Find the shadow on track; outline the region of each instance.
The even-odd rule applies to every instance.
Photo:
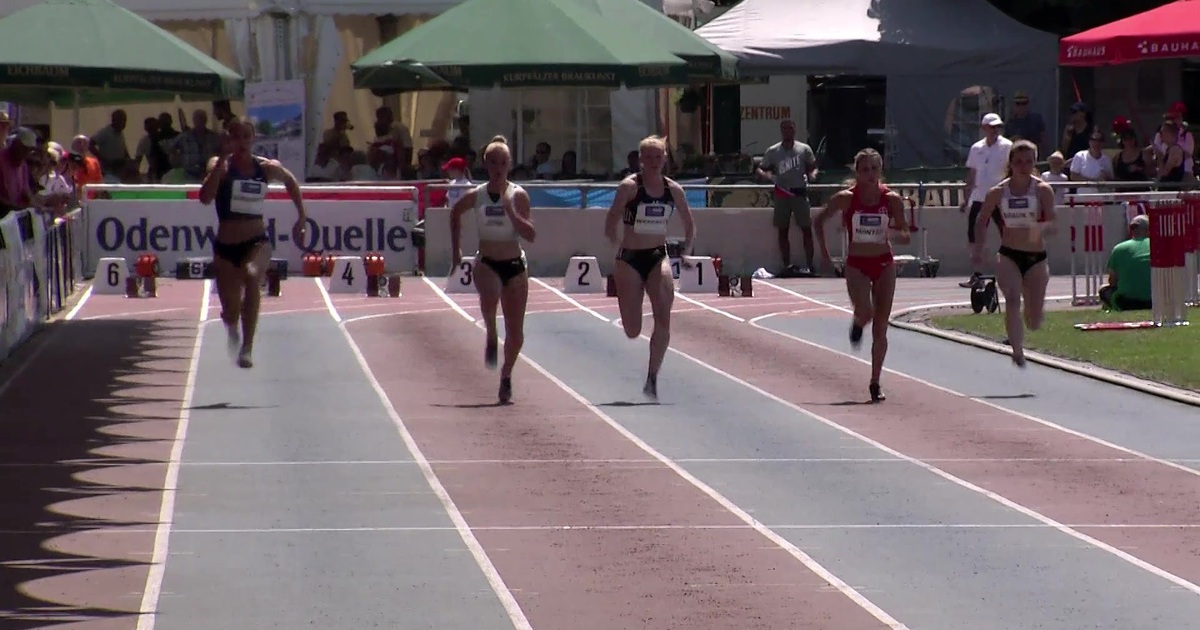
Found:
[[[185,321],[99,319],[54,323],[45,349],[0,398],[0,530],[4,531],[0,557],[0,625],[7,630],[20,630],[93,620],[127,618],[126,625],[135,625],[153,539],[160,501],[163,476],[177,420],[183,378],[172,375],[186,370],[162,369],[164,361],[176,356],[190,357],[196,328]],[[140,532],[119,533],[124,528]]]
[[[507,406],[515,404],[514,402],[504,403],[497,401],[492,403],[456,404],[433,404],[430,406],[441,408],[466,409],[477,409],[501,407]]]
[[[188,407],[189,410],[194,411],[236,410],[265,409],[269,409],[278,408],[278,405],[268,405],[264,406],[250,405],[242,405],[225,402],[213,403],[205,405],[199,405]]]
[[[612,401],[614,402],[600,403],[596,403],[595,406],[600,407],[630,407],[653,406],[670,406],[672,403],[664,403],[657,401],[643,401],[639,402],[623,401]]]

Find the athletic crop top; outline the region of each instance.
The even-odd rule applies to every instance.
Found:
[[[891,215],[887,196],[890,191],[887,187],[880,185],[880,196],[877,202],[871,205],[866,205],[861,201],[857,185],[852,190],[852,197],[849,207],[843,213],[843,221],[850,243],[888,244],[888,232]]]
[[[230,163],[226,174],[219,184],[214,201],[218,221],[233,219],[262,218],[263,214],[263,204],[268,188],[268,181],[260,158],[253,156],[254,168],[251,174],[243,175]]]
[[[999,204],[999,209],[1003,226],[1015,228],[1030,228],[1037,224],[1040,218],[1040,204],[1036,192],[1036,180],[1031,181],[1028,191],[1023,195],[1015,195],[1011,189],[1011,180],[1007,180],[1001,184],[1003,188]]]
[[[475,188],[475,204],[474,209],[480,241],[513,241],[519,238],[513,222],[509,218],[505,209],[505,201],[511,202],[514,193],[521,188],[516,184],[509,182],[504,192],[495,196],[487,190],[488,183],[482,184]]]
[[[675,203],[670,187],[670,180],[664,177],[664,190],[661,196],[655,197],[650,195],[646,190],[639,174],[634,176],[638,187],[636,195],[625,205],[624,220],[625,224],[633,227],[635,233],[643,235],[666,235],[668,222],[675,210]]]

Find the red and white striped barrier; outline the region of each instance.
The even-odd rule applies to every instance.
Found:
[[[1149,202],[1148,213],[1149,219],[1152,285],[1152,317],[1155,324],[1161,326],[1188,325],[1188,306],[1197,303],[1197,258],[1200,254],[1200,196],[1182,196],[1178,199]]]

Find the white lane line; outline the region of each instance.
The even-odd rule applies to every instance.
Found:
[[[177,307],[175,308],[168,308],[139,311],[130,311],[97,315],[79,318],[80,321],[87,321],[134,316],[157,314],[186,310],[184,307]]]
[[[672,470],[679,476],[712,499],[747,525],[798,560],[809,569],[892,630],[907,630],[907,627],[844,581],[835,575],[798,547],[756,519],[713,488],[696,477],[631,432],[558,378],[526,355],[521,356],[524,361],[640,449]],[[534,281],[604,321],[608,319],[573,300],[560,291],[540,280]],[[448,303],[454,303],[440,288],[426,279],[430,286]],[[471,320],[477,326],[481,325]]]
[[[747,321],[741,317],[720,309],[713,307],[686,295],[678,291],[675,292],[676,297],[684,301],[700,307],[705,310],[718,314],[741,323]]]
[[[208,322],[207,316],[210,307],[211,279],[203,282],[200,310],[185,382],[177,424],[165,476],[157,526],[154,531],[153,549],[140,607],[137,630],[152,630],[156,624],[157,611],[169,550],[169,540],[171,535],[180,467],[185,442],[187,436],[204,331]]]
[[[314,277],[313,280],[319,291],[325,304],[326,308],[334,321],[340,323],[342,322],[342,318],[335,306],[329,293],[326,289],[323,281],[321,277]]]
[[[885,365],[883,371],[958,397],[963,398],[988,407],[1091,442],[1131,456],[1172,468],[1193,475],[1200,476],[1200,470],[1166,459],[1157,457],[1065,426],[1000,405],[978,397],[974,397],[934,383],[905,372],[890,368]],[[757,328],[811,347],[822,349],[845,358],[851,359],[865,365],[870,365],[870,361],[861,357],[793,335],[751,322]],[[806,301],[841,310],[848,313],[846,309],[810,298],[802,294],[770,283],[763,282],[767,285]]]
[[[324,297],[334,320],[339,323],[339,329],[352,352],[363,374],[370,384],[385,411],[393,423],[428,484],[454,525],[453,529],[458,533],[505,610],[516,630],[532,630],[530,623],[501,576],[474,535],[462,514],[442,484],[392,403],[386,392],[374,374],[360,349],[339,316],[323,284],[318,281],[318,286]],[[453,308],[466,318],[471,319],[461,308],[451,303]],[[432,285],[427,276],[422,278],[427,282]]]
[[[1200,594],[1200,586],[1102,541],[1087,535],[999,494],[976,485],[917,458],[912,457],[829,419],[782,398],[700,359],[674,348],[669,350],[708,370],[782,405],[892,456],[902,459],[961,487],[986,497],[1004,506],[1056,529],[1069,536],[1113,555],[1145,571],[1171,582],[1196,594]],[[866,363],[863,359],[805,340],[778,332],[755,324],[756,328],[768,331]],[[600,314],[588,309],[564,294],[556,291],[562,298],[595,316]],[[1145,456],[1146,459],[1191,472],[1196,472],[1173,463]],[[529,362],[557,383],[557,379],[531,361]],[[971,399],[1003,411],[1017,413],[976,399]],[[1137,456],[1139,453],[1113,445],[1118,450]],[[1034,420],[1055,428],[1066,429],[1043,421]],[[929,383],[924,383],[943,391],[954,392]],[[599,414],[607,418],[598,408],[591,407]],[[582,402],[589,405],[581,396],[574,394]],[[800,294],[788,291],[805,300]],[[561,384],[570,393],[574,391]],[[608,419],[614,426],[621,426]],[[1030,419],[1033,417],[1017,414]],[[816,302],[826,306],[831,304]],[[621,431],[628,433],[622,426]]]

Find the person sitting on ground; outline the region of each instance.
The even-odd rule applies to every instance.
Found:
[[[1120,311],[1139,310],[1147,310],[1152,307],[1151,296],[1151,285],[1150,246],[1148,216],[1139,214],[1130,221],[1130,238],[1117,244],[1113,249],[1108,260],[1108,283],[1099,289],[1099,298],[1107,308]]]

